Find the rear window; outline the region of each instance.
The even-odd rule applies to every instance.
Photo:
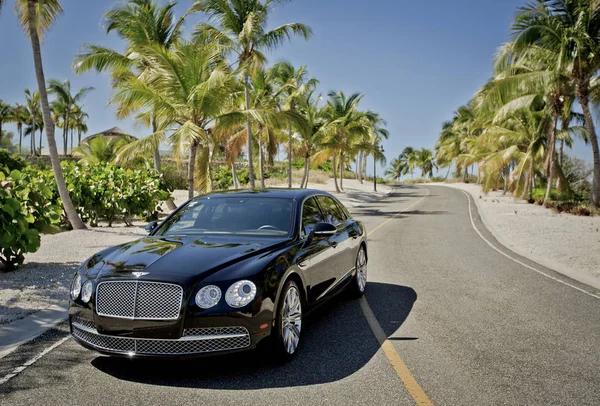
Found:
[[[165,236],[200,234],[250,235],[271,236],[284,236],[289,234],[292,224],[292,211],[293,203],[292,199],[276,198],[238,197],[222,197],[216,198],[206,197],[190,202],[173,216],[157,231],[156,235]]]

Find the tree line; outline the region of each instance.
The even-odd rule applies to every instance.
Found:
[[[231,168],[235,186],[240,187],[234,163],[246,155],[250,188],[263,187],[266,174],[281,146],[287,150],[288,187],[292,187],[292,160],[304,159],[304,174],[300,187],[307,187],[311,167],[330,160],[337,192],[343,191],[343,174],[354,161],[356,175],[361,182],[366,176],[366,161],[369,156],[380,162],[385,162],[380,142],[389,136],[384,119],[375,112],[361,109],[359,105],[364,95],[332,91],[325,96],[317,92],[318,80],[310,76],[306,66],[295,67],[285,60],[269,66],[264,53],[277,48],[296,36],[308,39],[312,34],[310,27],[300,23],[288,23],[269,30],[268,19],[274,7],[283,2],[268,0],[196,0],[182,17],[174,16],[174,3],[163,4],[153,0],[133,0],[117,6],[105,13],[104,22],[107,33],[116,33],[126,45],[123,52],[92,44],[84,44],[72,65],[78,75],[88,71],[106,72],[110,75],[112,91],[109,103],[116,106],[118,118],[133,117],[137,123],[149,128],[149,135],[119,148],[115,163],[122,164],[144,157],[150,158],[156,171],[161,171],[159,146],[168,144],[174,157],[188,161],[188,189],[190,198],[195,193],[212,191],[212,164],[217,158],[224,159]],[[38,38],[56,19],[63,9],[57,0],[17,0],[16,11],[32,42],[40,91],[40,107],[57,181],[64,186],[54,139],[54,124],[62,125],[64,144],[69,131],[80,131],[73,110],[77,104],[64,83],[62,92],[51,83],[49,89],[66,105],[54,122],[47,98]],[[188,16],[200,13],[207,21],[196,24],[188,37],[183,28]],[[61,194],[69,219],[78,216],[68,209],[68,194]],[[75,218],[73,226],[78,229],[85,225]]]
[[[546,190],[543,205],[547,206],[554,187],[569,195],[571,187],[565,174],[565,147],[571,147],[575,139],[583,140],[591,146],[593,154],[593,176],[589,199],[594,206],[600,206],[600,154],[592,110],[600,105],[600,90],[598,79],[600,67],[600,2],[592,0],[535,0],[518,9],[511,27],[511,40],[500,47],[495,55],[493,76],[467,104],[457,109],[452,120],[444,124],[436,148],[436,163],[441,168],[454,166],[459,177],[467,177],[469,168],[477,168],[478,179],[485,190],[504,188],[523,198],[532,194],[536,183],[542,183]]]

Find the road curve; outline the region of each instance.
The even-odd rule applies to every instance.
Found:
[[[378,324],[415,383],[434,405],[478,404],[577,405],[597,404],[600,397],[600,301],[593,290],[518,257],[496,243],[473,212],[476,231],[471,222],[467,197],[458,190],[432,186],[406,186],[396,189],[390,197],[353,211],[356,217],[364,221],[370,234],[368,305]],[[69,339],[31,364],[17,370],[18,374],[0,386],[0,404],[21,405],[43,402],[47,405],[125,403],[133,405],[176,404],[263,405],[273,404],[390,405],[415,404],[414,395],[389,361],[389,351],[383,352],[358,302],[341,297],[306,320],[304,346],[293,363],[278,367],[266,363],[257,353],[184,362],[137,362],[101,357],[82,348]],[[0,380],[64,337],[64,325],[15,351],[0,362]]]

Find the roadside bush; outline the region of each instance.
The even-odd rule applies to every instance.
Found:
[[[224,165],[219,167],[213,171],[213,186],[215,190],[226,190],[233,186],[233,178],[230,167]],[[236,171],[238,179],[243,186],[249,182],[249,172],[247,168],[243,168]]]
[[[180,190],[184,190],[188,188],[188,182],[187,175],[183,169],[178,168],[177,164],[169,162],[170,163],[162,163],[162,169],[164,189],[170,191],[178,189]]]
[[[40,232],[49,232],[58,231],[57,225],[60,220],[61,207],[52,199],[53,193],[45,178],[36,176],[35,172],[21,172],[17,170],[13,170],[8,174],[0,170],[0,226],[2,230],[0,234],[0,261],[8,271],[23,263],[25,254],[37,251],[40,245]]]
[[[20,156],[16,153],[12,153],[6,149],[0,149],[0,170],[4,171],[7,174],[13,171],[13,170],[22,171],[27,165],[26,161]]]

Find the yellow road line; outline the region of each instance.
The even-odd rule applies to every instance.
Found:
[[[384,354],[402,382],[410,395],[417,405],[430,406],[434,405],[412,374],[392,344],[387,338],[386,334],[376,318],[364,295],[360,300],[359,303],[365,317],[372,331],[379,343]],[[430,195],[430,190],[427,188],[427,194],[416,202],[401,211],[369,232],[367,236],[370,236],[376,231],[413,207]]]

